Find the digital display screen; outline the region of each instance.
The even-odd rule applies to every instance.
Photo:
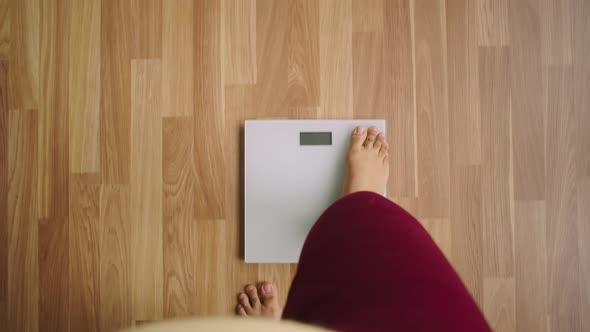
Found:
[[[332,145],[332,132],[300,132],[300,145]]]

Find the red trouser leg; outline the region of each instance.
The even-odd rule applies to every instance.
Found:
[[[489,327],[477,305],[446,258],[422,226],[407,212],[392,202],[377,194],[368,192],[357,192],[340,199],[327,209],[312,228],[305,242],[300,259],[297,273],[291,286],[283,318],[319,325],[339,330],[352,331],[383,330],[394,331],[490,331]]]

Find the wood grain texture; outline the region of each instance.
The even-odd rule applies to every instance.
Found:
[[[214,220],[200,219],[196,221],[196,230],[197,234],[208,234],[208,237],[203,237],[195,243],[198,266],[196,268],[195,288],[198,290],[194,299],[195,303],[196,314],[200,316],[225,315],[232,311],[236,304],[236,296],[240,289],[233,289],[232,279],[233,265],[231,259],[236,256],[231,252],[227,242],[230,228],[235,226],[229,224],[224,220]]]
[[[28,111],[14,110],[9,112],[8,135],[8,202],[7,231],[8,249],[7,266],[11,268],[2,273],[7,273],[7,309],[8,331],[37,331],[39,326],[39,307],[40,301],[39,286],[39,240],[36,205],[37,193],[36,189],[37,157],[37,136],[38,116],[37,111],[32,110]]]
[[[384,0],[352,0],[352,15],[353,21],[352,30],[355,32],[382,32],[384,25]]]
[[[308,0],[296,0],[289,1],[288,34],[289,49],[288,52],[288,105],[291,107],[303,107],[318,106],[320,103],[320,42],[319,27],[320,21],[319,2]]]
[[[351,0],[325,0],[319,2],[319,30],[313,30],[319,34],[319,92],[320,118],[353,118],[353,109],[352,54],[352,7]],[[314,50],[316,45],[311,45],[310,50]],[[312,35],[310,40],[315,40],[316,36]],[[310,70],[317,70],[318,67],[311,67]],[[299,106],[311,106],[319,104],[311,104]],[[311,21],[310,26],[314,25],[316,21]]]
[[[100,169],[99,152],[99,134],[100,86],[100,51],[101,47],[100,40],[101,9],[100,2],[91,0],[71,1],[71,25],[69,41],[68,86],[69,144],[69,168],[71,172],[83,172],[98,173]]]
[[[482,160],[481,172],[482,196],[482,210],[484,261],[484,277],[509,277],[513,275],[513,248],[510,191],[510,118],[509,63],[509,57],[508,50],[503,47],[482,47],[479,53],[479,68],[480,82],[479,86],[481,113],[481,128]]]
[[[169,317],[231,314],[242,287],[265,280],[275,282],[283,304],[295,267],[287,264],[247,264],[243,262],[243,122],[247,119],[337,119],[375,117],[386,119],[391,162],[388,191],[393,200],[416,216],[443,250],[496,331],[582,331],[590,329],[589,257],[590,141],[590,2],[583,0],[369,0],[180,0],[0,0],[0,330],[116,330]]]
[[[95,255],[99,250],[100,225],[99,221],[100,189],[100,175],[96,172],[86,174],[72,174],[69,186],[69,212],[68,236],[69,246],[68,260],[69,276],[69,297],[68,301],[69,323],[69,329],[77,330],[100,331],[99,321],[100,299],[99,287],[100,267],[99,255]]]
[[[223,218],[225,214],[225,145],[223,139],[213,139],[224,135],[225,129],[225,118],[221,52],[221,47],[218,42],[221,32],[221,14],[219,2],[200,1],[195,3],[195,49],[194,70],[195,84],[194,135],[193,150],[195,173],[195,202],[193,210],[195,218]]]
[[[353,73],[354,80],[353,89],[353,114],[355,118],[383,119],[385,116],[384,104],[383,81],[385,78],[383,74],[383,36],[381,33],[369,32],[355,32],[353,35],[352,47]]]
[[[9,74],[9,108],[14,109],[18,108],[25,110],[38,108],[40,99],[40,74],[39,70],[40,54],[40,8],[41,2],[34,0],[9,0],[8,4],[10,16],[10,37],[9,60],[12,69]]]
[[[483,311],[492,329],[496,331],[515,331],[515,300],[514,296],[515,292],[515,282],[514,278],[498,278],[493,277],[484,279],[484,300]]]
[[[449,137],[448,116],[446,50],[445,39],[444,2],[417,0],[414,5],[414,11],[416,87],[417,154],[418,174],[419,216],[433,218],[449,217]]]
[[[255,102],[255,87],[251,85],[226,85],[225,92],[226,133],[228,133],[225,139],[226,152],[225,199],[233,204],[225,204],[225,238],[230,240],[226,242],[226,255],[227,263],[225,269],[227,276],[227,287],[230,295],[234,300],[237,292],[242,291],[246,284],[255,282],[258,277],[258,264],[248,264],[243,261],[243,212],[244,192],[243,188],[244,182],[242,168],[244,150],[243,145],[244,120],[254,117],[256,113]],[[232,300],[226,310],[231,310],[236,307]]]
[[[8,60],[10,56],[10,32],[11,28],[10,11],[9,0],[0,1],[0,60]]]
[[[571,7],[573,14],[573,49],[572,53],[573,61],[573,70],[574,106],[576,110],[579,125],[578,136],[578,173],[581,179],[590,179],[590,143],[590,120],[590,95],[588,91],[590,72],[590,62],[586,56],[590,51],[590,22],[586,19],[590,13],[590,3],[582,0],[573,0]]]
[[[162,201],[162,131],[161,92],[161,60],[131,60],[131,123],[130,182],[129,186],[130,194],[131,253],[133,258],[131,262],[131,271],[133,307],[133,316],[135,320],[153,320],[162,318],[163,310],[163,271],[162,226],[163,220]]]
[[[451,228],[451,251],[450,260],[473,297],[480,306],[484,305],[483,275],[484,261],[482,244],[483,238],[482,209],[481,178],[481,168],[477,166],[454,167],[451,176],[451,195],[452,195],[450,212]]]
[[[194,190],[193,145],[193,119],[185,117],[164,118],[162,131],[163,139],[162,155],[163,165],[163,214],[164,232],[163,237],[164,276],[164,317],[170,317],[191,315],[196,313],[195,299],[197,295],[196,286],[196,276],[198,263],[196,250],[197,246],[193,239],[197,236],[196,224],[193,218]]]
[[[416,130],[415,85],[414,75],[413,38],[413,28],[409,0],[397,0],[384,2],[384,20],[383,63],[384,76],[388,79],[384,79],[384,108],[387,121],[388,133],[387,137],[390,148],[391,161],[388,187],[393,196],[415,197],[417,195]]]
[[[100,190],[100,263],[99,290],[100,310],[99,314],[101,331],[110,331],[130,326],[133,322],[132,313],[133,308],[131,288],[131,246],[130,241],[131,229],[129,223],[130,218],[129,201],[130,192],[128,185],[116,185],[102,184]]]
[[[451,223],[449,219],[427,219],[423,218],[418,222],[425,228],[432,238],[437,245],[445,255],[447,257],[451,257],[452,253],[451,249],[452,247]]]
[[[194,18],[193,2],[189,0],[181,1],[162,1],[162,8],[162,108],[163,116],[189,116],[193,114],[193,64],[194,58],[193,54],[194,30],[193,26]]]
[[[258,115],[262,117],[272,117],[284,115],[287,109],[287,96],[289,85],[289,27],[289,0],[256,0],[256,42],[257,69],[256,96],[258,103]]]
[[[479,46],[505,46],[509,44],[508,19],[508,4],[509,0],[476,0],[471,3],[476,5],[477,35],[477,41]]]
[[[40,17],[41,15],[40,74],[41,84],[39,118],[39,142],[38,157],[39,167],[38,188],[39,192],[38,207],[39,216],[43,218],[57,218],[62,219],[68,217],[68,198],[67,200],[69,153],[68,108],[69,48],[69,39],[71,14],[69,0],[56,3],[46,2],[41,2]]]
[[[223,0],[221,3],[223,19],[222,21],[223,27],[222,42],[223,40],[224,79],[227,84],[251,84],[256,83],[257,72],[256,61],[256,0]]]
[[[463,0],[453,0],[446,3],[447,29],[446,33],[447,45],[448,91],[449,131],[452,148],[450,152],[452,165],[476,165],[481,163],[481,118],[479,106],[478,72],[478,56],[475,15],[475,1]]]
[[[99,126],[100,166],[100,171],[103,183],[115,184],[129,183],[130,120],[131,99],[130,94],[131,83],[130,62],[133,48],[131,42],[138,39],[133,30],[135,22],[131,19],[132,13],[131,9],[125,1],[106,0],[101,2],[101,86]]]
[[[588,285],[590,282],[590,227],[587,216],[590,215],[590,179],[587,179],[578,185],[578,198],[577,202],[578,208],[578,221],[577,225],[578,229],[578,249],[580,256],[579,260],[580,266],[580,280],[579,285]],[[582,328],[590,326],[590,319],[588,315],[590,312],[590,289],[582,287],[580,295],[580,305],[579,309],[580,313],[580,324]]]
[[[523,1],[509,1],[509,22],[511,91],[511,110],[514,174],[514,199],[529,200],[544,199],[545,195],[544,114],[542,101],[541,56],[539,10],[537,1],[527,0]]]
[[[8,62],[4,60],[0,60],[0,330],[7,330],[7,314],[6,310],[7,302],[8,282],[7,278],[8,264],[8,191],[8,123],[9,119],[8,100]]]
[[[547,125],[546,132],[547,138],[546,197],[547,211],[546,218],[548,270],[549,282],[548,288],[550,311],[550,330],[577,330],[581,329],[579,304],[580,299],[578,238],[577,219],[577,127],[576,115],[573,105],[572,72],[571,68],[558,66],[547,68],[550,95],[547,99]]]
[[[559,1],[539,0],[540,29],[541,37],[541,60],[543,65],[561,65],[572,64],[572,38],[573,32],[572,25],[573,21],[571,16],[573,15],[571,4],[572,0]]]
[[[544,201],[515,201],[515,208],[515,316],[516,330],[548,331],[547,320],[549,312],[548,308],[547,287],[548,277],[547,273],[546,218],[546,205]],[[530,237],[537,240],[529,241]]]

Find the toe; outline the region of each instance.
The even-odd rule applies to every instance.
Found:
[[[248,294],[249,299],[253,309],[257,309],[260,305],[260,301],[256,287],[252,285],[248,285],[246,288],[246,291]]]
[[[363,145],[366,149],[367,148],[373,147],[377,134],[379,133],[377,128],[373,126],[372,126],[370,127],[369,127],[367,136]]]
[[[252,314],[254,311],[251,305],[247,295],[243,293],[240,293],[238,297],[238,300],[239,304],[245,312],[245,313],[250,314]]]
[[[351,149],[354,149],[361,148],[365,140],[367,135],[367,131],[365,127],[361,126],[357,126],[353,131],[351,141]]]
[[[377,152],[379,152],[384,142],[384,135],[381,131],[377,136],[375,141],[373,145],[373,149]]]
[[[278,307],[278,301],[277,297],[276,288],[269,282],[263,282],[260,287],[260,291],[262,302],[263,305],[267,307],[271,306],[275,306]]]
[[[246,317],[248,316],[245,310],[241,304],[237,304],[235,310],[236,314],[240,316]]]
[[[388,154],[388,148],[389,146],[387,142],[383,142],[381,145],[379,152],[379,154],[382,158],[383,157]]]

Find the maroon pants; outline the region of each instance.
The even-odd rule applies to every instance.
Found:
[[[422,226],[408,213],[397,205],[381,196],[370,192],[358,192],[343,197],[327,209],[312,228],[305,242],[300,258],[298,270],[290,289],[283,318],[346,331],[491,331],[477,305],[443,254]]]

